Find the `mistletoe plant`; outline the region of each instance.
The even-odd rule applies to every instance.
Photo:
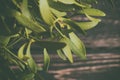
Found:
[[[44,79],[39,72],[45,70],[43,71],[47,71],[50,63],[49,51],[54,50],[58,54],[60,58],[64,60],[69,60],[72,64],[73,62],[73,58],[72,54],[74,54],[78,56],[78,57],[82,59],[86,59],[86,52],[84,44],[76,34],[77,33],[78,34],[80,33],[84,35],[87,33],[85,31],[94,27],[101,21],[98,16],[105,16],[105,13],[97,9],[93,8],[91,4],[98,2],[95,0],[1,0],[0,3],[0,80],[44,80]],[[34,46],[32,45],[39,47],[42,52],[39,53],[43,53],[44,61],[44,66],[37,66],[34,59],[33,59],[31,51],[31,46]],[[81,20],[74,20],[73,17],[75,16],[78,15],[82,17],[86,17],[88,19],[85,21]],[[16,48],[16,44],[21,43],[21,45],[17,45],[19,48],[17,52],[12,49],[16,49]],[[19,68],[16,70],[10,67],[13,65]]]

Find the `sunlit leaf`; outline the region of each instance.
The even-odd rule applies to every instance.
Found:
[[[66,12],[61,12],[55,9],[51,8],[52,13],[54,13],[57,17],[61,17],[66,15]]]
[[[84,13],[91,16],[105,16],[105,13],[102,11],[98,9],[90,8],[85,9],[81,10],[81,13]]]
[[[78,56],[83,59],[87,58],[86,57],[86,50],[84,45],[80,39],[72,32],[68,34],[70,35],[69,36],[71,41],[69,44],[71,48],[72,51]]]
[[[78,2],[82,4],[82,7],[87,8],[91,8],[92,6],[93,5],[83,2],[84,1],[80,1]],[[83,5],[84,5],[84,6],[83,7]]]
[[[21,59],[25,58],[24,57],[24,51],[26,44],[27,43],[24,44],[19,48],[18,53],[18,57]]]
[[[25,56],[29,57],[29,60],[28,58],[27,62],[32,72],[36,73],[37,71],[37,65],[33,59],[31,53],[30,48],[33,41],[34,40],[31,40],[28,45]]]
[[[74,54],[76,54],[79,58],[84,59],[86,59],[86,50],[84,45],[80,39],[72,32],[70,34],[69,32],[70,39],[66,37],[64,38],[70,48]]]
[[[23,15],[30,19],[31,19],[31,15],[29,10],[28,7],[28,0],[22,0],[21,9]]]
[[[102,20],[97,18],[92,17],[87,14],[85,14],[89,20],[97,22],[100,22]]]
[[[76,5],[81,7],[85,7],[86,6],[79,3],[74,0],[55,0],[61,2],[65,4],[76,4]]]
[[[44,48],[44,68],[42,68],[46,71],[47,71],[50,63],[50,57],[49,56],[46,48]]]
[[[64,53],[70,62],[73,63],[73,58],[71,50],[69,46],[68,45],[62,49]]]
[[[62,51],[63,51],[65,55],[71,63],[73,63],[73,59],[71,50],[69,46],[69,44],[66,40],[66,38],[63,38],[59,41],[64,42],[67,44],[63,49],[62,47]]]
[[[87,30],[92,28],[96,26],[99,22],[97,21],[93,21],[89,22],[76,22],[76,24],[80,26],[83,30]]]
[[[64,55],[61,49],[60,49],[58,50],[57,51],[57,52],[60,58],[64,60],[66,60],[66,58],[65,53]]]
[[[25,28],[25,33],[27,38],[29,38],[29,34],[33,32],[27,28]]]
[[[54,0],[57,1],[67,4],[74,4],[75,2],[75,0]]]
[[[20,6],[17,1],[18,0],[12,0],[13,3],[19,8],[20,8]]]
[[[39,0],[39,6],[40,12],[44,21],[48,24],[51,25],[53,25],[53,23],[55,19],[55,18],[51,11],[47,0]]]

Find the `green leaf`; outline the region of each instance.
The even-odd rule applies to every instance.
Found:
[[[60,58],[64,60],[66,60],[66,57],[63,53],[61,49],[60,49],[58,50],[57,51],[57,52]]]
[[[80,1],[78,2],[80,5],[80,2],[82,6],[80,7],[87,8],[91,8],[93,6],[91,4]]]
[[[89,22],[76,22],[76,24],[80,26],[83,30],[87,30],[92,28],[96,26],[99,22],[97,21],[93,21]]]
[[[92,17],[86,14],[85,14],[89,20],[97,22],[100,22],[101,20],[102,19],[94,18]]]
[[[38,33],[46,31],[43,26],[42,26],[38,23],[37,22],[30,19],[25,16],[19,12],[14,10],[15,11],[12,11],[13,18],[14,16],[15,18],[20,24],[33,31]]]
[[[77,31],[85,35],[86,34],[84,30],[78,25],[73,21],[68,19],[64,19],[63,22],[68,24],[72,29]]]
[[[78,6],[82,7],[86,7],[86,6],[79,3],[74,0],[55,0],[61,2],[65,4],[76,4]]]
[[[36,73],[37,71],[37,65],[33,59],[30,51],[31,43],[32,45],[33,40],[31,40],[28,45],[25,56],[26,56],[30,59],[27,60],[28,65],[30,68],[32,72]]]
[[[61,17],[66,15],[66,12],[61,12],[53,8],[51,8],[52,13],[54,13],[57,17]]]
[[[77,5],[66,4],[60,3],[62,2],[57,2],[53,0],[48,0],[48,2],[50,6],[50,7],[63,12],[68,11],[74,11],[76,6]]]
[[[66,41],[68,46],[69,46],[73,53],[77,55],[78,57],[82,59],[86,59],[86,50],[84,45],[80,39],[72,32],[69,34],[70,39],[66,37],[64,37],[65,41]]]
[[[71,41],[68,41],[72,51],[78,56],[83,59],[86,59],[86,52],[85,47],[81,40],[72,32],[68,34],[70,35],[69,36]]]
[[[19,9],[20,7],[20,6],[17,1],[18,0],[11,0],[15,6],[16,5]]]
[[[85,9],[81,10],[81,13],[84,13],[91,16],[105,16],[106,14],[102,11],[97,9],[91,8],[87,8],[89,9]]]
[[[63,51],[65,55],[71,63],[73,63],[73,59],[71,50],[67,41],[66,42],[66,38],[63,38],[59,41],[64,42],[67,44],[63,49],[62,47],[62,51]]]
[[[18,57],[21,59],[25,58],[24,57],[24,51],[26,44],[27,43],[24,44],[19,48],[18,53]]]
[[[55,21],[55,16],[53,15],[51,11],[47,0],[39,0],[39,7],[41,15],[43,19],[47,24],[52,25],[53,25],[54,19]]]
[[[75,0],[54,0],[56,1],[63,2],[61,3],[68,4],[74,4],[75,2]]]
[[[11,37],[12,36],[4,36],[0,35],[0,47],[7,46],[8,43]]]
[[[34,43],[36,47],[37,46],[40,47],[38,46],[49,49],[50,50],[55,50],[60,49],[66,46],[66,44],[62,42],[49,41],[38,41]]]
[[[50,57],[49,56],[46,48],[44,48],[44,68],[42,68],[46,71],[47,71],[50,63]]]
[[[62,50],[70,62],[73,63],[73,58],[71,50],[69,46],[67,44],[67,46],[62,49]]]
[[[22,14],[28,18],[29,19],[31,19],[31,15],[29,10],[28,7],[28,0],[23,0],[21,6],[21,8],[20,8],[22,12]]]

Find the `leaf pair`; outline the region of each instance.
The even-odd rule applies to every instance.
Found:
[[[101,20],[96,18],[90,17],[93,16],[105,16],[105,13],[97,9],[91,8],[87,8],[80,11],[80,13],[82,13],[86,15],[86,17],[91,21],[83,22],[78,22],[68,19],[63,19],[63,22],[67,23],[72,29],[74,29],[79,32],[83,34],[85,34],[85,31],[83,30],[87,30],[92,28],[96,26]]]
[[[66,46],[63,48],[56,51],[58,52],[58,54],[63,60],[66,60],[65,56],[68,58],[69,61],[72,63],[73,63],[73,57],[72,57],[72,53],[68,42],[67,42],[67,38],[63,38],[60,40],[60,42],[63,42],[66,43]],[[64,56],[64,55],[66,55]]]
[[[36,73],[37,71],[37,65],[33,59],[30,51],[30,48],[33,41],[31,40],[28,45],[27,48],[27,50],[26,47],[27,44],[26,43],[21,46],[18,52],[18,57],[27,63],[28,66],[31,70],[31,72]],[[25,49],[26,49],[26,51],[24,55],[24,49]]]
[[[72,51],[73,51],[74,55],[75,54],[82,59],[86,59],[86,51],[85,47],[83,43],[80,39],[81,38],[79,38],[72,32],[70,33],[69,34],[70,40],[68,41]]]
[[[66,43],[66,46],[64,48],[57,50],[58,55],[64,60],[66,60],[67,57],[68,59],[72,64],[73,62],[72,52],[80,58],[82,59],[86,59],[86,52],[85,47],[81,40],[72,32],[70,34],[69,32],[69,37],[71,38],[64,37],[59,41]]]
[[[105,16],[106,14],[102,11],[97,9],[91,8],[87,8],[82,10],[81,9],[80,13],[85,14],[87,18],[91,21],[92,21],[93,24],[96,24],[101,21],[101,19],[95,18],[91,16],[98,16],[96,17],[101,16]]]

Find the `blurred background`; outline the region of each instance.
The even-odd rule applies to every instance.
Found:
[[[52,80],[120,80],[120,1],[118,0],[98,0],[98,4],[94,5],[97,8],[105,12],[107,16],[103,17],[102,18],[102,22],[98,24],[95,28],[92,29],[87,31],[87,36],[79,35],[81,39],[85,44],[87,51],[87,60],[81,60],[75,56],[74,57],[74,63],[72,64],[67,61],[64,61],[60,59],[57,55],[58,54],[51,54],[51,62],[49,70],[49,75],[53,75],[55,79],[49,79],[52,77],[47,76],[47,79]],[[42,55],[39,55],[38,54],[34,55],[35,58],[38,63],[38,65],[42,65],[42,63],[43,61],[38,59],[42,58]],[[77,17],[78,20],[82,18],[78,17]],[[43,74],[44,76],[47,74]]]

